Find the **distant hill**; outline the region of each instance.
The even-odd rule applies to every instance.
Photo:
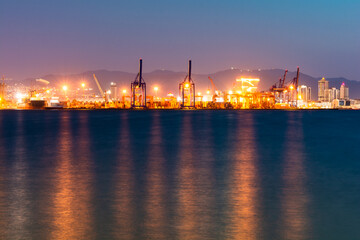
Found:
[[[196,85],[196,91],[205,92],[211,85],[208,76],[211,76],[217,88],[221,90],[230,90],[237,78],[244,77],[253,77],[260,78],[259,91],[267,91],[284,73],[284,69],[252,70],[230,69],[209,74],[193,74],[193,79]],[[130,83],[136,78],[136,73],[132,73],[120,71],[96,70],[94,71],[89,71],[78,74],[64,75],[49,75],[38,77],[50,81],[50,86],[60,86],[66,83],[70,87],[80,87],[81,82],[86,82],[87,86],[92,87],[96,92],[97,88],[94,80],[92,74],[95,73],[103,89],[110,89],[110,82],[115,82],[120,89],[125,88],[130,89]],[[177,72],[165,70],[156,70],[148,73],[144,73],[143,77],[148,87],[148,93],[153,94],[152,90],[155,85],[159,86],[159,94],[164,95],[169,92],[178,93],[178,89],[179,83],[186,77],[186,72]],[[344,78],[328,78],[330,87],[340,88],[341,83],[344,82],[350,89],[350,97],[360,99],[360,81],[349,80]],[[306,85],[312,87],[312,96],[313,100],[317,100],[317,82],[320,78],[314,77],[301,73],[300,76],[300,85]],[[293,79],[297,75],[295,71],[289,71],[287,77],[287,81]],[[35,84],[35,78],[31,78],[21,81],[25,84]]]

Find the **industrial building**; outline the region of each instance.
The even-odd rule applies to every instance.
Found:
[[[178,94],[169,93],[165,96],[157,95],[162,86],[152,85],[152,95],[147,95],[147,87],[143,75],[143,60],[139,59],[139,71],[130,86],[129,92],[126,88],[119,89],[117,83],[113,81],[106,87],[101,85],[96,75],[92,74],[99,91],[86,87],[82,78],[78,88],[65,85],[58,87],[48,87],[49,81],[42,79],[35,80],[44,84],[43,86],[29,87],[17,90],[6,90],[3,76],[0,85],[0,108],[26,108],[59,109],[63,108],[84,109],[107,109],[111,108],[118,109],[304,109],[333,108],[351,108],[360,105],[358,101],[350,100],[348,86],[342,83],[339,90],[335,87],[329,88],[329,81],[323,78],[318,81],[318,101],[312,101],[312,88],[305,85],[299,85],[300,79],[300,70],[298,66],[294,79],[287,80],[288,69],[284,74],[268,91],[259,91],[258,86],[261,80],[247,73],[234,78],[233,86],[225,91],[217,88],[212,77],[208,77],[211,85],[204,93],[195,91],[195,84],[192,74],[192,60],[188,61],[188,72],[183,81],[179,83],[179,90]]]
[[[110,99],[113,101],[117,101],[118,99],[118,91],[117,84],[113,82],[111,82],[110,89]]]

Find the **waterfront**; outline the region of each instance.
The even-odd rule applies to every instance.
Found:
[[[360,112],[355,111],[113,111],[0,111],[0,239],[338,239],[360,239],[360,205],[359,159],[360,153]]]

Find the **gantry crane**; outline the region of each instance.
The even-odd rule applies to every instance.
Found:
[[[296,77],[294,77],[292,81],[290,83],[290,89],[296,92],[295,93],[295,95],[294,93],[292,98],[293,99],[291,99],[295,107],[297,107],[298,97],[298,90],[299,80],[300,70],[298,66],[297,68],[297,72]]]
[[[106,97],[104,92],[103,91],[99,82],[94,72],[93,77],[94,79],[100,92],[102,98],[103,97],[105,100],[105,96]]]
[[[139,72],[136,77],[134,81],[134,82],[131,83],[131,107],[134,108],[146,108],[146,84],[142,76],[142,65],[143,61],[141,58],[139,61]]]
[[[210,81],[212,85],[213,90],[213,94],[215,95],[217,91],[217,90],[212,78],[209,76],[208,77],[208,78]]]
[[[292,84],[296,90],[298,89],[299,79],[300,70],[298,66],[297,68],[297,72],[296,77],[295,76],[291,82],[291,86]]]
[[[270,89],[273,93],[274,91],[275,99],[278,99],[278,102],[283,103],[287,102],[288,103],[292,104],[297,105],[297,97],[299,81],[300,70],[298,66],[297,68],[297,72],[296,76],[292,80],[288,82],[288,84],[285,83],[288,70],[285,70],[284,76],[282,79],[280,78],[278,83],[275,83]]]
[[[193,61],[189,60],[188,69],[188,75],[185,77],[184,81],[179,84],[179,92],[181,100],[180,108],[195,108],[195,84],[193,80],[192,79],[192,62]]]
[[[278,84],[276,83],[272,86],[270,90],[276,92],[282,92],[286,90],[285,83],[286,78],[288,71],[286,68],[283,78],[280,78]]]

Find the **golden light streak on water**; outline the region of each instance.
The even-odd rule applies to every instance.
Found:
[[[61,119],[61,130],[59,144],[59,161],[56,165],[54,181],[53,185],[54,189],[52,214],[54,227],[51,233],[51,239],[93,239],[92,230],[93,226],[92,221],[90,200],[91,196],[91,176],[90,169],[91,163],[87,162],[91,159],[87,155],[90,150],[87,141],[82,142],[81,146],[75,150],[80,152],[79,158],[75,160],[73,145],[75,143],[72,139],[72,131],[71,133],[69,114],[64,112]],[[83,126],[82,134],[87,134],[87,125]],[[89,139],[85,137],[81,139]],[[82,124],[86,124],[84,121]]]
[[[197,193],[195,180],[197,176],[196,170],[194,164],[195,159],[194,152],[194,137],[192,131],[191,115],[185,113],[182,126],[179,162],[177,166],[177,177],[176,195],[177,201],[175,223],[176,233],[177,239],[200,239],[199,230],[200,223],[198,213]]]
[[[201,118],[197,120],[202,122],[206,131],[197,131],[193,134],[195,141],[193,141],[194,146],[192,150],[194,157],[194,165],[196,165],[196,174],[194,178],[196,192],[197,218],[199,222],[197,231],[202,239],[220,238],[218,236],[222,234],[215,230],[215,224],[218,219],[216,216],[217,215],[216,206],[215,180],[214,171],[215,167],[214,164],[215,160],[214,151],[214,132],[209,114],[205,118]],[[202,136],[206,134],[206,138]]]
[[[163,147],[162,128],[159,113],[155,113],[152,124],[151,129],[149,156],[147,160],[146,183],[145,212],[146,210],[145,221],[145,237],[148,239],[169,239],[170,236],[167,236],[165,227],[168,223],[166,221],[166,211],[165,211],[167,200],[165,189],[166,180],[165,175],[166,170],[165,166],[166,164],[163,152]]]
[[[306,188],[305,190],[306,173],[304,167],[304,163],[305,159],[303,143],[303,129],[302,122],[293,118],[294,116],[290,114],[288,121],[287,137],[285,147],[286,150],[284,167],[283,172],[283,176],[284,186],[282,190],[282,196],[281,200],[282,210],[281,208],[282,216],[282,223],[284,231],[282,234],[284,239],[299,240],[308,239],[307,228],[308,224],[307,207],[308,198]]]
[[[136,186],[135,188],[134,164],[131,153],[131,139],[129,131],[129,119],[127,119],[128,113],[123,113],[121,121],[121,130],[119,134],[120,141],[118,145],[119,151],[117,158],[117,165],[115,171],[114,181],[115,185],[114,189],[115,193],[112,209],[114,209],[114,218],[115,222],[113,231],[115,239],[134,239],[136,230],[135,227],[136,223],[135,222],[135,196]]]
[[[259,179],[257,166],[256,145],[253,118],[249,115],[243,117],[237,132],[234,133],[237,137],[233,143],[234,147],[234,158],[230,167],[229,188],[229,225],[227,231],[228,234],[227,239],[248,239],[246,240],[258,239],[259,225],[259,212],[258,179]]]
[[[146,213],[145,218],[145,237],[148,239],[167,239],[165,228],[166,224],[166,214],[165,210],[166,206],[166,197],[165,186],[166,182],[165,173],[165,164],[166,164],[163,152],[163,147],[161,125],[159,113],[155,113],[151,128],[150,148],[149,157],[147,160],[146,183],[146,189],[145,209]]]

